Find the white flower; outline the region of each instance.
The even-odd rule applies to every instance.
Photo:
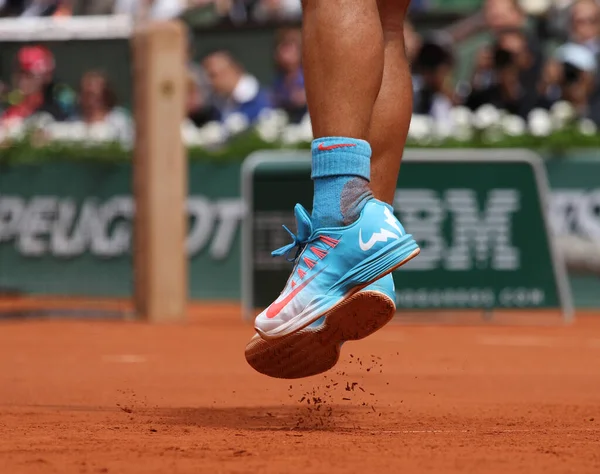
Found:
[[[475,128],[482,130],[487,128],[493,125],[498,123],[501,118],[501,113],[497,108],[490,104],[485,104],[478,108],[472,118],[472,123]]]
[[[504,134],[501,125],[495,125],[489,127],[484,130],[483,134],[483,138],[485,142],[491,143],[495,143],[501,140],[504,136]]]
[[[284,129],[289,122],[287,113],[285,111],[278,109],[265,109],[260,112],[256,125],[256,129],[261,139],[267,142],[272,143],[278,140]]]
[[[575,118],[576,112],[572,104],[564,100],[556,102],[551,108],[550,113],[553,127],[555,130],[559,130],[563,128],[571,121]]]
[[[565,100],[561,100],[552,105],[550,111],[552,115],[565,121],[575,118],[576,113],[575,109],[571,103]]]
[[[311,142],[313,139],[312,123],[309,115],[307,113],[303,118],[299,125],[300,138],[302,142]]]
[[[471,126],[473,114],[469,108],[462,106],[458,106],[452,108],[450,112],[450,120],[451,124],[455,127],[466,126]]]
[[[23,137],[25,133],[25,125],[23,120],[19,118],[15,118],[13,119],[5,120],[4,124],[6,137],[12,139],[19,139]]]
[[[249,127],[249,121],[247,117],[243,114],[239,113],[233,113],[225,119],[223,124],[228,133],[234,135],[242,132]]]
[[[578,130],[582,135],[589,136],[595,135],[597,132],[597,127],[595,123],[590,119],[586,118],[579,120],[578,126]]]
[[[202,135],[199,128],[189,119],[185,119],[181,125],[181,130],[182,140],[185,145],[190,146],[200,146],[204,144],[202,139]]]
[[[89,125],[87,131],[87,137],[90,142],[96,143],[100,143],[114,141],[116,140],[116,134],[114,130],[111,126],[103,122],[100,122]]]
[[[433,130],[433,120],[429,116],[425,115],[412,115],[411,121],[408,133],[409,138],[421,142],[426,139],[430,138]]]
[[[85,141],[87,138],[87,125],[83,122],[79,121],[68,124],[70,125],[66,131],[67,135],[66,139],[69,141]]]
[[[286,145],[293,145],[302,142],[302,133],[298,125],[288,125],[283,131],[281,138],[282,142]]]
[[[518,116],[514,115],[507,115],[501,118],[501,126],[502,130],[506,135],[511,136],[520,136],[524,135],[527,129],[527,125],[524,119]]]
[[[55,122],[47,126],[45,130],[49,139],[53,141],[69,141],[70,133],[72,127],[77,125],[76,123],[70,122]],[[82,124],[83,128],[86,127]]]
[[[458,141],[465,142],[470,141],[473,137],[474,131],[470,124],[464,124],[453,129],[453,138]]]
[[[258,126],[266,126],[270,128],[275,128],[280,133],[288,123],[289,121],[287,113],[283,110],[277,109],[264,109],[259,114],[257,122]]]
[[[226,140],[227,134],[223,126],[219,122],[215,121],[211,121],[204,125],[199,131],[199,137],[196,139],[200,140],[208,146],[212,146],[222,144]]]
[[[54,141],[62,141],[67,142],[84,141],[87,139],[88,131],[86,124],[80,121],[75,122],[55,122],[51,124],[45,129],[48,134],[50,139]]]
[[[533,136],[540,137],[547,136],[551,134],[552,129],[552,125],[549,113],[545,110],[540,108],[536,108],[531,111],[528,116],[528,124],[530,132]]]
[[[261,139],[266,142],[271,143],[275,142],[279,138],[280,132],[278,128],[274,125],[267,122],[257,123],[256,130]]]
[[[447,120],[438,120],[433,122],[433,136],[435,139],[443,141],[449,137],[453,134],[453,127],[451,122]]]
[[[25,120],[25,125],[27,128],[38,129],[43,129],[49,126],[55,122],[54,118],[51,114],[43,112],[44,113],[38,113],[32,116]]]

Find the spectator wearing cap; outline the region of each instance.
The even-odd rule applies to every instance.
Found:
[[[600,6],[593,0],[579,0],[574,3],[569,10],[570,16],[570,23],[569,36],[571,41],[587,48],[594,55],[596,63],[596,70],[600,65]],[[591,95],[590,102],[591,109],[590,113],[591,117],[597,124],[600,123],[600,74],[595,74],[594,89]]]
[[[301,35],[299,30],[295,29],[283,30],[278,33],[277,45],[275,51],[275,62],[277,70],[277,74],[273,86],[273,105],[277,108],[285,110],[288,114],[291,121],[296,123],[301,121],[302,117],[307,113],[307,101],[301,59],[302,54],[301,49]]]
[[[548,109],[554,103],[560,100],[564,100],[571,103],[579,117],[592,118],[595,122],[600,120],[600,112],[592,106],[592,96],[594,88],[594,81],[597,70],[596,56],[586,47],[576,43],[567,43],[556,50],[553,57],[547,64],[542,85],[542,96],[539,105]]]
[[[245,71],[243,67],[226,51],[217,51],[206,56],[202,62],[212,89],[216,96],[215,103],[220,115],[221,120],[225,120],[232,114],[239,113],[245,116],[250,124],[257,119],[261,111],[271,107],[269,95],[261,86],[257,78]]]
[[[8,103],[2,118],[4,120],[23,120],[36,114],[43,113],[49,114],[54,120],[63,120],[67,119],[74,101],[74,94],[67,86],[57,83],[54,79],[55,64],[52,53],[47,49],[41,46],[24,46],[17,52],[16,67],[14,74],[14,89],[8,94]]]

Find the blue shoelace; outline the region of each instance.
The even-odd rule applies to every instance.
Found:
[[[310,240],[309,239],[303,240],[299,239],[297,235],[290,231],[286,225],[281,226],[285,229],[292,238],[293,242],[276,250],[272,251],[271,255],[274,257],[285,256],[287,261],[294,263]],[[289,254],[292,250],[296,249],[296,252],[293,258],[289,258]]]

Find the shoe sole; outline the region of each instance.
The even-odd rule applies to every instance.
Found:
[[[246,346],[245,357],[250,366],[260,373],[271,377],[285,379],[296,379],[316,375],[332,369],[339,360],[341,346],[344,342],[363,339],[385,326],[395,315],[395,304],[391,299],[382,293],[374,291],[362,291],[353,295],[339,304],[324,316],[324,322],[318,327],[310,326],[289,335],[273,340],[264,340],[257,333]]]
[[[257,326],[255,327],[258,334],[265,340],[272,340],[281,338],[294,333],[312,324],[355,293],[367,287],[372,283],[402,266],[419,254],[420,250],[411,235],[406,235],[403,241],[397,241],[382,249],[375,255],[357,265],[344,275],[336,285],[336,291],[342,296],[330,297],[326,295],[319,296],[313,299],[305,310],[270,331],[263,331]],[[402,255],[402,259],[398,262],[398,252]]]
[[[363,339],[385,326],[393,317],[395,312],[395,303],[384,294],[376,291],[360,291],[373,282],[369,282],[354,289],[354,293],[320,317],[325,318],[323,324],[317,327],[310,326],[311,322],[294,333],[278,338],[263,339],[259,334],[255,335],[246,347],[245,355],[249,365],[260,373],[276,378],[291,379],[301,378],[319,374],[331,369],[339,359],[341,345],[347,341]],[[421,252],[418,247],[405,259],[381,276],[382,277],[405,264]]]

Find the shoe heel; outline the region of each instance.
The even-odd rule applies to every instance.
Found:
[[[347,286],[348,288],[363,287],[370,284],[410,261],[420,253],[420,247],[409,233],[401,239],[393,242],[373,255],[369,258],[359,264],[340,281],[340,286]]]

